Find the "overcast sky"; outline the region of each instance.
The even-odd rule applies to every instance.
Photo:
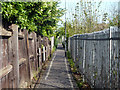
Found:
[[[117,9],[118,9],[118,3],[120,0],[102,0],[102,4],[101,2],[101,8],[100,9],[102,10],[101,15],[103,12],[107,12],[109,15],[110,18],[112,14],[112,10]],[[73,14],[75,9],[76,3],[80,1],[81,0],[66,0],[66,6],[67,10],[66,17],[70,19],[71,21],[72,17],[72,13]],[[62,8],[65,8],[65,0],[61,0],[61,3],[58,5]],[[65,20],[65,15],[62,17],[61,18],[64,22]],[[101,1],[101,0],[91,0],[97,2]],[[102,22],[100,21],[99,21],[100,23]],[[88,1],[90,0],[85,0]],[[119,6],[119,8],[120,8],[120,7]]]

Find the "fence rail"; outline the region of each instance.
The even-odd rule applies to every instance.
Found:
[[[9,31],[5,29],[0,28],[1,32],[0,33],[0,89],[3,88],[24,88],[31,85],[29,84],[33,83],[32,82],[34,78],[37,74],[42,68],[42,63],[47,60],[48,60],[48,56],[50,56],[51,52],[51,41],[46,37],[41,38],[41,36],[37,36],[36,33],[28,33],[28,31],[26,30],[18,30],[18,26],[14,24],[12,24]],[[43,45],[43,48],[40,46]],[[44,47],[44,51],[43,49]],[[43,59],[44,56],[44,60]]]
[[[83,75],[85,81],[88,81],[91,86],[99,88],[120,88],[120,28],[116,27],[111,27],[107,29],[104,29],[106,30],[96,32],[83,34],[79,35],[75,35],[69,38],[69,43],[68,48],[74,61],[79,69],[79,70]]]

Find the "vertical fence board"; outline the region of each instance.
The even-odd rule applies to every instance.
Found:
[[[26,79],[28,86],[29,86],[31,82],[31,71],[30,64],[30,60],[29,56],[30,58],[29,51],[29,46],[28,35],[28,31],[26,30],[24,30],[25,40],[26,52],[26,61],[27,59],[26,63],[27,67],[26,66],[27,74],[27,81]]]
[[[38,66],[37,55],[37,40],[36,33],[34,33],[34,52],[35,50],[34,55],[35,64],[36,72],[38,70]]]
[[[2,69],[2,61],[3,63],[2,54],[2,47],[1,49],[2,45],[2,36],[0,36],[0,69]],[[2,89],[1,82],[1,78],[0,81],[0,89]],[[2,29],[0,25],[0,27],[0,34],[3,34],[1,33]],[[2,72],[1,71],[1,73],[2,73]]]
[[[15,47],[13,48],[12,49],[12,53],[13,57],[11,58],[13,61],[12,60],[13,64],[12,62],[14,73],[13,71],[14,75],[14,86],[12,87],[17,88],[19,88],[19,58],[18,54],[19,56],[18,49],[18,26],[13,24],[12,23],[11,28],[13,31],[13,36],[11,38],[11,47]]]
[[[92,33],[87,34],[75,35],[71,37],[70,38],[69,45],[70,43],[69,48],[72,58],[73,59],[75,63],[79,64],[79,71],[83,74],[83,78],[85,74],[85,80],[86,80],[93,86],[99,88],[119,88],[120,86],[120,61],[119,63],[120,57],[120,39],[119,41],[120,35],[120,29],[117,27],[112,27],[109,29],[105,29],[105,30]],[[78,39],[75,37],[79,37]],[[78,58],[78,62],[77,60]]]
[[[42,56],[41,51],[41,37],[39,35],[38,40],[38,66],[40,69],[41,71],[42,67],[42,58],[41,54]]]
[[[43,60],[45,63],[45,47],[43,47]]]
[[[5,88],[26,88],[27,85],[29,88],[34,75],[37,75],[38,68],[39,66],[41,70],[42,68],[42,63],[41,52],[42,54],[41,48],[42,42],[41,42],[41,38],[39,35],[37,38],[36,33],[29,33],[29,35],[27,30],[19,30],[19,34],[18,31],[18,26],[13,24],[10,26],[11,30],[11,31],[6,30],[4,29],[1,34],[1,31],[0,34],[0,89]],[[47,37],[44,37],[48,40],[43,41],[43,42],[47,44],[42,48],[44,48],[43,53],[44,51],[44,56],[46,55],[46,58],[44,57],[44,61],[48,59],[48,55],[49,56],[51,52],[50,48],[51,48],[50,42]],[[45,48],[46,46],[46,50],[45,52]],[[3,37],[3,38],[1,37],[2,35]],[[4,34],[3,32],[4,30]],[[3,71],[4,69],[4,73]]]

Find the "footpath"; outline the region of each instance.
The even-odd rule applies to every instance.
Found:
[[[70,70],[69,63],[68,63],[66,58],[65,57],[65,53],[64,49],[63,49],[61,44],[59,44],[57,49],[53,55],[53,57],[51,61],[49,62],[47,67],[43,74],[40,78],[40,79],[37,84],[35,88],[47,88],[45,89],[50,88],[60,89],[58,88],[62,89],[61,88],[65,89],[63,88],[70,89],[78,89],[78,88],[73,78]]]

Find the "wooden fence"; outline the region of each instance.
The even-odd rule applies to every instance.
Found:
[[[120,88],[120,28],[116,27],[111,27],[105,30],[91,33],[87,34],[75,35],[69,38],[69,50],[74,61],[76,65],[79,69],[79,70],[83,75],[85,81],[89,82],[89,83],[92,87],[101,88]]]
[[[26,30],[18,30],[18,26],[14,24],[13,23],[10,27],[9,31],[4,29],[0,28],[1,32],[0,30],[0,89],[3,88],[22,88],[29,87],[31,84],[34,78],[42,68],[42,62],[43,64],[45,60],[47,60],[51,53],[51,44],[50,40],[46,37],[41,38],[41,36],[39,36],[35,33],[28,33],[28,31]],[[44,45],[43,46],[43,47],[40,46]]]

